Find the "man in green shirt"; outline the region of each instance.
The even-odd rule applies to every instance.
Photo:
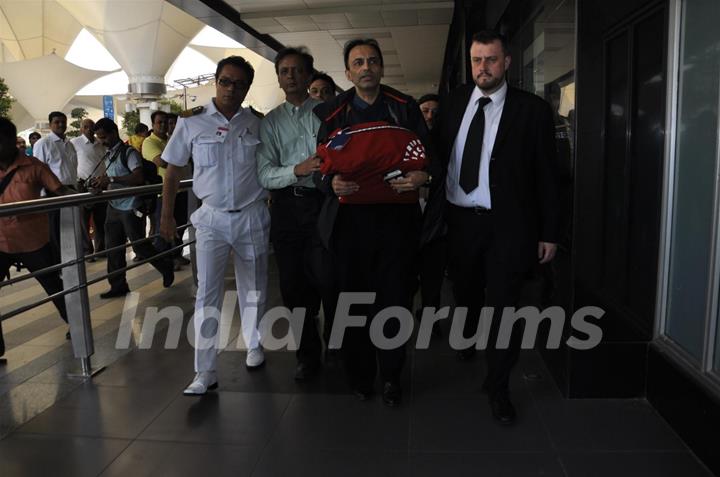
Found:
[[[311,175],[319,170],[320,160],[315,156],[317,132],[321,123],[312,110],[320,101],[310,98],[308,88],[313,69],[313,57],[302,49],[287,48],[278,52],[275,63],[279,86],[285,92],[286,101],[268,114],[261,123],[260,132],[261,144],[257,150],[258,178],[261,185],[272,193],[271,221],[271,236],[279,271],[280,287],[284,305],[291,310],[298,308],[305,308],[305,319],[297,356],[298,362],[295,379],[301,381],[311,379],[320,370],[322,345],[315,320],[322,300],[326,327],[325,337],[329,338],[336,299],[329,289],[330,281],[327,276],[331,268],[317,232],[317,219],[324,197],[315,187]]]

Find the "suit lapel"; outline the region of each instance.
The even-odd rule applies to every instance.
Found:
[[[521,104],[519,104],[512,88],[508,86],[505,102],[497,133],[495,142],[493,148],[492,155],[495,156],[502,146],[514,124],[514,120],[521,108]]]

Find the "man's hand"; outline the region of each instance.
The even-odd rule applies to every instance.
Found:
[[[539,242],[538,249],[538,258],[540,264],[544,264],[548,263],[553,260],[556,254],[557,248],[557,244],[544,242]]]
[[[95,177],[90,180],[90,187],[98,189],[106,190],[110,183],[109,179],[106,173],[102,175]]]
[[[294,167],[294,173],[296,177],[301,177],[308,176],[315,172],[320,170],[320,166],[321,160],[318,156],[314,155],[302,162],[298,164]]]
[[[168,217],[162,216],[160,226],[160,235],[167,243],[172,244],[176,236],[176,222],[173,216]]]
[[[428,174],[423,171],[411,171],[406,173],[402,176],[389,181],[390,186],[398,193],[414,191],[427,182],[428,178]]]
[[[359,190],[359,186],[357,183],[349,181],[344,181],[341,175],[335,175],[332,180],[331,184],[334,192],[337,197],[344,196],[353,194]]]

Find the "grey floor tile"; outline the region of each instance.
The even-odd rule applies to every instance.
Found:
[[[130,475],[134,477],[196,477],[201,476],[224,477],[239,477],[250,476],[258,460],[261,449],[257,448],[215,444],[211,445],[203,444],[153,442],[136,440],[100,475],[104,477],[125,477]]]
[[[711,473],[689,452],[657,452],[653,453],[633,452],[631,453],[578,453],[565,454],[560,457],[569,477],[713,477]]]
[[[282,420],[273,439],[272,444],[284,448],[300,448],[311,451],[320,450],[394,450],[406,451],[408,447],[409,407],[389,408],[383,404],[379,396],[364,402],[359,401],[352,395],[311,395],[295,395]]]
[[[95,477],[116,458],[130,442],[124,440],[69,437],[57,437],[17,434],[0,441],[0,459],[3,477],[27,477],[52,475],[54,477]]]
[[[118,388],[95,386],[91,383],[87,383],[23,426],[17,432],[60,435],[96,437],[136,438],[178,395],[174,389],[160,388],[151,389],[135,388]]]
[[[318,450],[300,449],[296,447],[289,448],[285,446],[270,446],[265,451],[254,472],[252,477],[270,477],[281,476],[308,477],[333,477],[337,476],[350,477],[404,477],[410,475],[408,467],[408,456],[406,452],[388,452],[346,449],[342,450]]]
[[[13,430],[21,426],[50,407],[58,400],[72,391],[74,386],[58,384],[29,384],[25,383],[14,386],[0,398],[0,438],[8,434]]]
[[[547,452],[552,449],[550,441],[529,395],[526,391],[520,390],[511,395],[519,417],[513,426],[502,426],[493,419],[486,395],[478,398],[458,399],[454,397],[442,398],[413,398],[410,438],[410,450],[421,452]]]
[[[290,395],[253,393],[211,392],[202,397],[179,397],[140,435],[140,439],[149,440],[235,444],[261,448],[268,442],[290,401]]]
[[[669,426],[656,412],[649,403],[643,400],[596,400],[537,400],[537,406],[553,442],[559,451],[632,451],[655,450],[686,450],[685,445]]]
[[[93,379],[94,383],[98,385],[115,386],[147,387],[151,388],[160,387],[172,387],[177,389],[178,393],[182,391],[185,385],[191,381],[194,374],[193,367],[193,353],[189,350],[168,350],[152,349],[150,350],[136,350],[122,357]]]
[[[458,477],[470,476],[497,477],[566,477],[558,458],[553,453],[506,453],[496,454],[490,453],[468,454],[446,453],[411,453],[410,459],[411,476],[416,477],[447,475]]]

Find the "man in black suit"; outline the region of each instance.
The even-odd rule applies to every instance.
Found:
[[[553,116],[550,106],[537,96],[508,86],[504,77],[511,61],[505,37],[494,32],[487,31],[474,34],[470,52],[470,58],[474,83],[458,88],[441,105],[439,125],[433,130],[444,168],[447,203],[445,213],[448,229],[449,253],[449,271],[457,306],[469,308],[464,334],[468,338],[477,332],[481,307],[494,307],[487,349],[488,374],[482,388],[488,392],[493,416],[502,423],[513,423],[516,414],[509,397],[508,384],[510,373],[519,355],[521,335],[516,328],[508,349],[498,349],[496,345],[503,308],[516,306],[523,280],[537,263],[549,263],[553,258],[557,249],[559,223],[556,178]],[[460,352],[461,359],[471,357],[475,349]]]

